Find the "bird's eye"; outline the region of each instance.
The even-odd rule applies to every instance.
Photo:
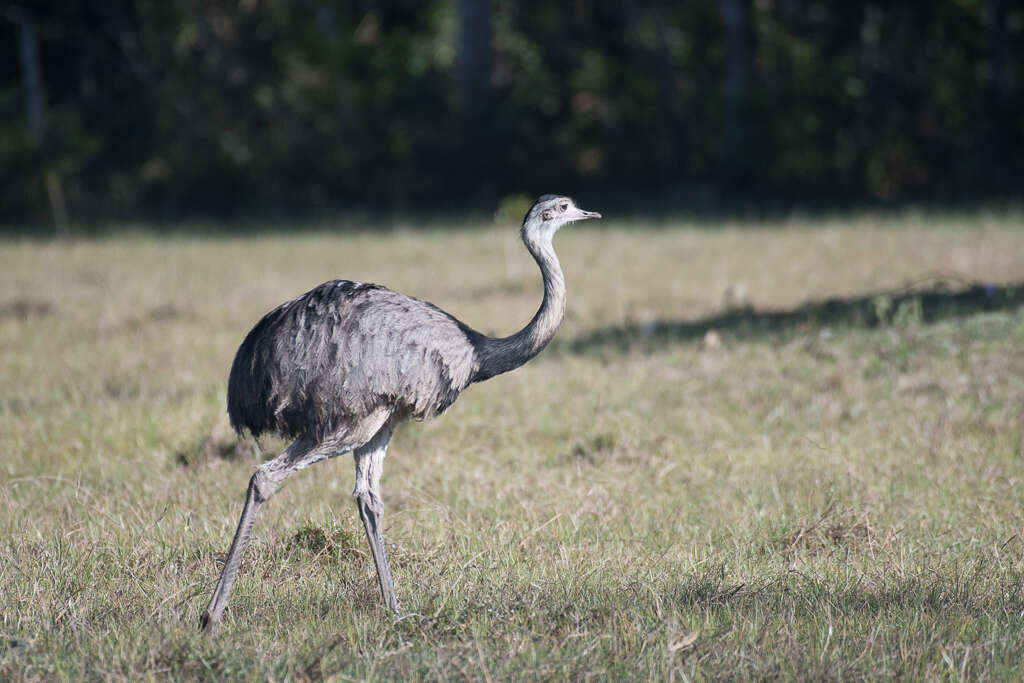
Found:
[[[568,205],[567,203],[563,203],[559,206],[559,210],[562,212],[566,211],[568,207]]]

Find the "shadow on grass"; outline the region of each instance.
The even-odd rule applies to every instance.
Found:
[[[707,573],[686,577],[666,597],[676,604],[691,608],[711,609],[722,608],[765,614],[782,614],[807,610],[811,613],[816,611],[815,605],[828,603],[846,613],[866,612],[875,615],[884,614],[893,609],[927,609],[938,615],[954,609],[964,613],[982,614],[987,611],[1005,615],[1019,614],[1024,606],[1024,591],[1020,583],[1020,573],[1012,569],[990,566],[966,575],[955,567],[938,567],[916,574],[889,577],[879,585],[849,584],[834,584],[820,576],[809,576],[792,568],[756,584],[728,584],[722,577]]]
[[[606,349],[627,349],[635,346],[655,348],[678,342],[706,339],[712,334],[728,335],[733,338],[752,338],[762,336],[780,336],[836,328],[872,328],[890,325],[927,324],[953,318],[961,318],[984,312],[1010,310],[1024,305],[1024,283],[997,285],[974,283],[962,283],[956,289],[948,283],[941,282],[924,289],[916,287],[849,298],[836,298],[806,303],[794,309],[777,311],[757,311],[751,307],[736,309],[696,320],[670,321],[661,320],[599,329],[568,342],[563,348],[575,353]]]

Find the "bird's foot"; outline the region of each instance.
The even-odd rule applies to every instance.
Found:
[[[215,635],[219,627],[219,620],[214,619],[208,610],[201,615],[199,622],[199,629],[211,637]]]

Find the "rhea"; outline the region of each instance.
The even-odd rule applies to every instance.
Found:
[[[240,436],[247,430],[255,437],[272,432],[294,440],[281,454],[258,467],[249,484],[241,517],[214,591],[199,626],[212,633],[218,628],[258,510],[291,475],[317,462],[349,452],[354,454],[355,480],[353,495],[367,536],[383,601],[396,616],[400,610],[382,534],[381,476],[387,446],[397,424],[410,419],[425,420],[443,413],[470,384],[513,370],[537,355],[551,340],[564,317],[566,290],[562,270],[552,245],[554,234],[569,222],[601,217],[599,213],[581,210],[568,196],[542,195],[527,213],[521,227],[521,238],[540,268],[544,287],[543,301],[533,318],[520,332],[499,339],[481,334],[430,303],[375,285],[342,280],[329,281],[267,313],[248,334],[238,350],[229,375],[227,406],[232,426]]]

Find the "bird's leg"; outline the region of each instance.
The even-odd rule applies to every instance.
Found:
[[[380,492],[380,481],[387,445],[394,427],[389,422],[366,445],[354,451],[356,470],[356,483],[353,493],[360,516],[364,526],[377,572],[378,581],[383,600],[393,614],[398,615],[401,608],[395,592],[394,584],[387,557],[381,528],[383,507]]]
[[[260,466],[250,480],[245,503],[233,541],[227,555],[221,574],[208,605],[200,620],[200,628],[212,635],[216,632],[239,568],[242,556],[258,511],[261,505],[272,496],[289,476],[306,466],[306,460],[315,461],[308,457],[311,453],[298,439],[282,454]]]
[[[371,501],[369,496],[359,495],[356,500],[360,516],[365,528],[371,551],[376,568],[378,581],[383,600],[391,611],[397,615],[401,608],[395,593],[394,584],[389,565],[380,526],[381,521],[380,506]]]
[[[200,628],[212,635],[216,632],[233,583],[236,577],[244,549],[247,544],[252,526],[259,508],[266,499],[259,491],[259,470],[250,480],[243,511],[222,571],[207,608],[200,618]]]

